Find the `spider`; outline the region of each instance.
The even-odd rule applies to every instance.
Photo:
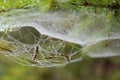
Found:
[[[33,55],[33,60],[35,60],[36,59],[39,52],[39,46],[36,46],[35,53],[34,57]],[[61,54],[61,56],[65,57],[68,62],[70,63],[70,60],[68,55]],[[48,56],[44,58],[47,59],[51,59],[56,58],[58,57],[52,56]]]
[[[60,55],[64,57],[65,57],[68,62],[70,63],[70,57],[68,55],[62,54]]]
[[[70,60],[68,55],[61,54],[61,56],[65,57],[68,62],[70,63]],[[51,59],[56,58],[58,57],[52,56],[48,56],[44,58],[47,59]]]

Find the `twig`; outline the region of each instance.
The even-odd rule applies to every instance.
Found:
[[[14,51],[1,47],[0,48],[1,49],[9,52],[13,52]]]
[[[36,46],[35,55],[33,56],[33,60],[35,60],[39,52],[39,46]]]

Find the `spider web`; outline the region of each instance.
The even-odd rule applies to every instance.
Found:
[[[81,59],[79,58],[80,54],[79,55],[81,47],[81,46],[76,44],[76,45],[72,43],[66,42],[62,40],[61,40],[46,36],[47,35],[42,35],[35,29],[29,26],[25,26],[27,27],[23,27],[18,30],[13,32],[9,32],[5,38],[2,37],[0,42],[5,46],[1,46],[0,48],[2,52],[0,52],[1,53],[2,53],[11,59],[17,62],[18,63],[25,65],[34,66],[48,67],[64,65],[71,62],[74,62],[79,59],[80,61]],[[36,48],[39,47],[38,51],[36,53]],[[75,56],[77,53],[79,56]],[[36,54],[36,59],[35,57]],[[26,32],[26,36],[25,34]],[[6,44],[3,44],[4,43]]]
[[[105,14],[97,14],[90,12],[73,13],[63,12],[57,12],[44,14],[37,12],[33,11],[35,12],[25,11],[19,10],[17,15],[16,15],[6,16],[1,17],[2,20],[1,23],[5,22],[3,23],[5,24],[1,24],[2,28],[0,28],[1,32],[6,28],[10,28],[7,34],[2,36],[0,40],[0,53],[2,53],[12,60],[24,65],[45,67],[60,66],[65,65],[69,63],[79,61],[85,58],[84,57],[84,56],[88,56],[94,58],[101,57],[120,56],[120,25],[119,20],[116,19],[112,17],[110,17]]]

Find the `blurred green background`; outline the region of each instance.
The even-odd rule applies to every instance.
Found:
[[[87,58],[82,61],[77,62],[69,64],[64,67],[60,67],[44,68],[37,67],[25,66],[21,65],[14,62],[9,59],[9,58],[2,55],[0,55],[0,80],[120,80],[120,57],[103,58],[93,59]]]

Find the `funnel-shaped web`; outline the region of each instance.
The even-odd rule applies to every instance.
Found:
[[[6,16],[1,17],[0,24],[1,25],[0,29],[1,33],[0,32],[1,37],[0,42],[0,53],[2,53],[11,59],[17,62],[18,63],[25,65],[33,66],[48,67],[64,65],[68,63],[82,60],[85,56],[93,57],[94,58],[99,57],[120,56],[120,22],[115,19],[107,15],[103,14],[99,14],[84,12],[79,13],[75,12],[74,13],[62,12],[57,12],[44,14],[37,12],[30,12],[20,10],[22,11],[17,13],[19,14]],[[8,33],[4,34],[3,35],[3,31]],[[9,28],[8,32],[7,28]]]

